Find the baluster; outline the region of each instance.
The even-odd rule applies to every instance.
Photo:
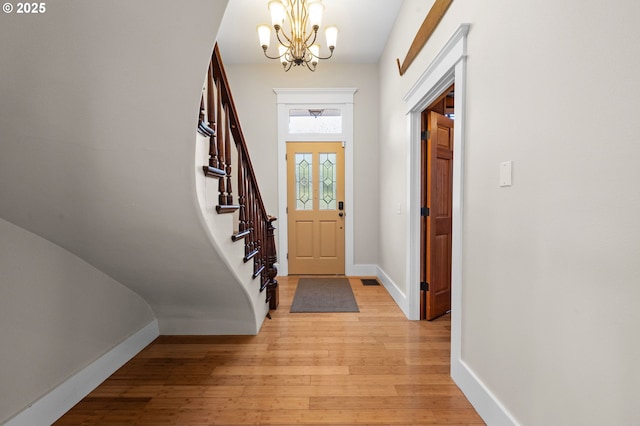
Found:
[[[243,155],[242,150],[238,150],[238,165],[237,170],[238,178],[238,193],[239,215],[239,220],[238,229],[239,233],[243,232],[247,229],[246,224],[245,188],[245,174],[244,159]]]
[[[221,98],[222,98],[220,89],[218,92],[219,96],[219,101],[218,105],[219,109],[219,115],[220,119],[219,126],[221,133],[217,139],[217,144],[219,156],[219,168],[224,171],[225,169],[224,158],[225,160],[224,148],[225,144],[224,140],[227,136],[228,132],[228,125],[229,117],[227,108],[222,103]],[[219,206],[223,206],[227,205],[226,188],[224,176],[221,176],[218,182],[219,199],[218,202]],[[225,113],[223,118],[222,114],[222,109]]]
[[[245,255],[249,255],[252,251],[254,235],[253,212],[254,208],[253,201],[253,194],[251,190],[251,187],[248,183],[247,187],[248,191],[247,196],[247,204],[248,212],[247,210],[248,218],[248,224],[250,232],[247,239],[245,246]]]
[[[252,236],[251,241],[251,245],[250,249],[252,254],[256,250],[257,246],[257,223],[256,219],[257,213],[257,207],[255,195],[255,191],[253,185],[250,186],[251,194],[251,204],[252,208],[251,217]]]
[[[232,172],[231,147],[231,128],[236,126],[230,120],[229,106],[228,103],[225,107],[225,114],[227,118],[226,122],[225,143],[225,156],[226,188],[226,205],[233,205],[233,195],[231,174]]]
[[[222,114],[223,110],[222,97],[222,81],[217,81],[215,86],[217,90],[216,103],[216,121],[217,129],[222,129],[223,118]],[[215,167],[222,170],[223,146],[222,137],[216,132],[217,136],[216,141],[217,162]]]
[[[199,122],[204,122],[205,120],[205,109],[204,98],[204,94],[202,94],[201,98],[200,107],[199,118]]]
[[[262,236],[261,252],[262,254],[262,264],[264,267],[264,272],[262,276],[266,276],[268,265],[268,254],[267,250],[268,246],[268,223],[263,216],[261,219],[263,231]]]
[[[267,276],[269,280],[267,286],[267,294],[266,298],[269,305],[269,309],[272,310],[277,309],[279,302],[279,294],[278,283],[275,279],[278,271],[275,265],[277,258],[274,233],[275,231],[275,227],[273,223],[277,218],[269,216],[267,226],[267,244],[266,248],[267,260]]]
[[[216,120],[216,110],[215,87],[213,76],[213,64],[210,63],[208,74],[207,101],[207,118],[209,122],[209,126],[215,133],[210,137],[209,166],[215,168],[219,168],[219,163],[217,145],[216,141],[217,137],[217,124],[220,119]]]
[[[261,275],[261,283],[265,283],[264,278],[266,275],[267,269],[267,259],[265,246],[266,236],[266,228],[264,220],[262,220],[262,225],[263,231],[261,241],[262,241],[261,250],[261,265],[263,268]]]
[[[256,218],[257,230],[256,250],[259,252],[255,259],[254,266],[254,272],[257,272],[260,268],[262,264],[262,257],[261,246],[263,226],[263,222],[260,217],[261,215],[257,212]]]

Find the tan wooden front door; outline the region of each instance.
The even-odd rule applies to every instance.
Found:
[[[288,258],[290,274],[343,275],[345,271],[344,149],[341,142],[287,142],[287,188],[288,234]]]
[[[428,138],[422,144],[422,167],[423,173],[422,184],[423,204],[427,209],[423,212],[422,221],[423,237],[421,266],[423,279],[427,284],[429,290],[421,291],[421,317],[430,320],[442,315],[451,309],[451,272],[452,250],[452,198],[453,158],[453,120],[436,112],[427,110],[423,114],[423,126],[426,125]]]

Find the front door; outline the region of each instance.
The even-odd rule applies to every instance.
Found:
[[[452,236],[452,194],[453,162],[453,120],[436,112],[428,110],[423,113],[423,126],[425,137],[422,143],[422,195],[423,199],[422,226],[422,278],[426,289],[421,290],[421,317],[430,320],[442,315],[451,309],[451,270]]]
[[[287,142],[287,188],[288,234],[288,258],[290,274],[344,275],[345,271],[344,150],[341,142]]]

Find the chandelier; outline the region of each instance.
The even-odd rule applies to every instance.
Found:
[[[314,72],[319,59],[328,59],[332,57],[337,41],[338,27],[330,26],[325,29],[326,42],[331,54],[325,57],[320,56],[320,46],[316,42],[318,32],[321,22],[324,7],[321,0],[272,0],[268,4],[278,44],[278,56],[270,56],[267,52],[270,44],[271,28],[267,25],[259,25],[257,29],[260,43],[266,57],[270,59],[280,59],[285,71],[289,71],[292,66],[300,66],[305,65]],[[285,17],[287,21],[285,30]]]

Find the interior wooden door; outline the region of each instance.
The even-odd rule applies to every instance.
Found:
[[[341,142],[287,142],[288,254],[289,274],[343,275],[345,271],[344,150]]]
[[[426,127],[426,138],[422,147],[422,181],[423,207],[422,260],[421,272],[425,288],[421,292],[421,307],[422,317],[431,320],[451,310],[451,274],[452,232],[453,120],[433,111],[426,110],[423,114],[423,128]]]

